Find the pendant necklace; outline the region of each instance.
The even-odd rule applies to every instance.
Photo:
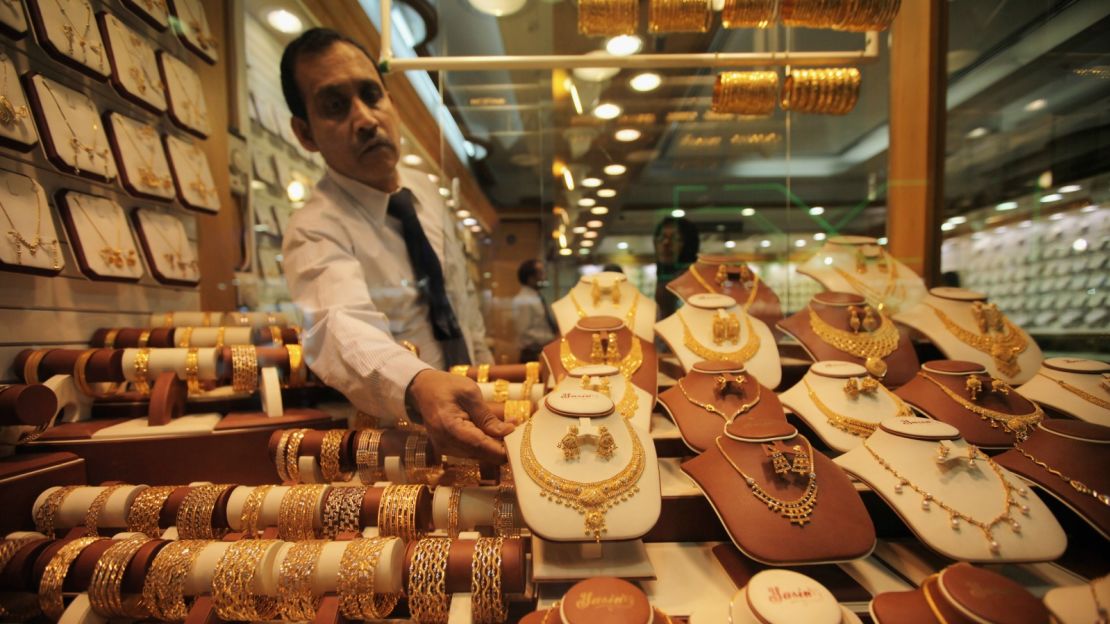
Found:
[[[83,151],[90,163],[94,165],[94,158],[99,158],[104,161],[103,175],[110,180],[114,177],[108,175],[108,162],[109,152],[108,148],[98,149],[99,137],[99,125],[95,120],[90,127],[93,133],[93,145],[86,144],[80,137],[67,116],[61,102],[49,82],[43,80],[41,84],[46,88],[70,134],[68,143],[73,150],[74,169],[78,174],[82,171],[80,167],[80,156]],[[70,103],[67,92],[66,97],[67,104],[72,111],[78,108]]]
[[[177,65],[180,62],[175,59],[170,58],[165,61],[165,65],[171,68],[177,83],[180,87],[179,91],[185,100],[185,104],[184,108],[190,112],[190,125],[200,127],[207,127],[208,123],[207,110],[199,107],[195,98],[191,93],[201,93],[199,79],[195,74],[191,74],[193,79],[188,82],[192,83],[187,85]]]
[[[184,273],[190,269],[194,275],[197,270],[197,260],[185,261],[184,250],[187,245],[183,226],[174,228],[176,234],[177,244],[173,243],[163,230],[162,222],[171,221],[180,226],[180,222],[171,217],[159,215],[157,219],[148,218],[146,222],[153,222],[152,227],[170,250],[170,252],[161,254],[167,263],[176,268],[179,272]]]
[[[207,202],[209,195],[216,196],[216,189],[207,185],[202,179],[202,174],[197,161],[203,159],[207,162],[206,157],[194,143],[189,145],[193,158],[185,158],[190,170],[194,173],[192,181],[189,183],[188,187],[201,196],[203,202]]]
[[[771,494],[761,486],[754,478],[743,471],[739,466],[725,451],[721,443],[721,435],[714,440],[719,452],[744,481],[754,497],[764,504],[771,511],[779,514],[794,524],[802,527],[809,522],[817,501],[818,487],[815,469],[814,452],[811,444],[805,440],[808,449],[809,469],[806,473],[807,481],[802,494],[794,500],[784,500]],[[799,445],[795,447],[799,452],[803,452]]]
[[[81,211],[86,221],[91,224],[105,246],[100,250],[99,254],[104,264],[117,269],[122,269],[126,266],[131,268],[137,264],[136,250],[131,249],[124,253],[122,246],[123,233],[121,220],[116,218],[116,244],[113,248],[111,243],[100,228],[96,221],[85,206],[83,201],[77,195],[71,195],[70,199]],[[97,217],[100,217],[100,209],[96,208]]]
[[[78,29],[63,3],[69,4],[70,0],[53,0],[66,22],[63,26],[63,32],[68,44],[70,58],[76,58],[74,47],[75,40],[82,50],[82,63],[88,65],[88,54],[90,50],[97,54],[97,66],[100,70],[104,70],[104,57],[101,45],[89,43],[88,37],[93,19],[92,6],[87,1],[83,2],[87,12],[85,23],[80,35],[77,34]]]
[[[990,356],[1002,374],[1011,378],[1021,372],[1021,368],[1017,361],[1019,355],[1027,349],[1027,341],[1018,328],[996,308],[982,305],[980,301],[980,307],[973,307],[972,312],[979,324],[980,334],[976,334],[960,326],[939,308],[926,303],[924,305],[930,308],[945,327],[954,337],[968,346]]]
[[[16,107],[6,95],[8,80],[8,60],[11,60],[4,54],[0,54],[0,62],[3,66],[3,74],[2,83],[0,83],[0,125],[10,128],[14,127],[16,123],[28,117],[29,115],[28,108],[23,105]]]
[[[156,150],[159,146],[156,134],[153,128],[147,125],[140,125],[137,129],[121,118],[119,125],[124,127],[124,132],[135,151],[143,162],[142,166],[138,167],[139,181],[145,187],[156,190],[173,191],[173,182],[169,175],[162,176],[157,174],[154,169],[154,162],[156,158]],[[148,156],[143,156],[143,150],[139,145],[140,141],[135,138],[135,134],[139,135]]]
[[[693,353],[704,360],[713,361],[730,361],[743,364],[755,356],[760,347],[760,336],[756,333],[750,316],[745,315],[745,330],[748,336],[746,342],[740,349],[729,352],[721,352],[713,350],[699,342],[695,337],[680,311],[676,314],[683,328],[683,345]]]
[[[58,239],[48,240],[42,239],[41,234],[43,211],[43,200],[32,188],[32,192],[35,196],[37,210],[35,234],[33,238],[29,240],[18,230],[11,216],[3,202],[0,202],[0,208],[9,224],[10,228],[7,233],[8,238],[15,249],[16,257],[16,263],[22,265],[22,255],[24,248],[34,258],[40,249],[50,249],[53,259],[53,269],[58,271],[61,267],[60,260],[60,245]],[[10,196],[15,196],[13,191]]]
[[[835,327],[823,319],[812,306],[808,306],[810,328],[823,342],[840,351],[865,360],[865,367],[870,375],[882,379],[889,368],[884,360],[897,349],[900,337],[898,329],[886,314],[879,310],[880,324],[874,331],[852,332]]]
[[[865,438],[871,435],[878,427],[878,422],[866,421],[835,412],[820,399],[807,380],[803,379],[803,383],[812,402],[825,417],[830,425],[846,433],[859,437]],[[897,409],[896,417],[912,417],[912,412],[902,399],[880,384],[876,383],[879,389],[893,400]]]
[[[729,415],[726,415],[723,409],[717,407],[709,402],[703,402],[696,399],[691,395],[685,387],[683,380],[679,379],[678,385],[680,390],[688,402],[698,407],[707,412],[721,417],[725,422],[726,426],[742,414],[748,411],[758,404],[761,398],[761,387],[757,383],[756,390],[756,396],[751,402],[743,404]]]
[[[164,85],[160,78],[151,78],[147,60],[154,58],[153,51],[145,41],[135,34],[124,30],[121,36],[126,39],[125,46],[132,65],[127,73],[136,83],[139,93],[145,95],[148,85],[160,92],[164,92]]]
[[[959,394],[930,375],[920,371],[916,375],[935,385],[947,396],[969,412],[977,415],[982,420],[988,423],[991,428],[1002,428],[1005,432],[1013,434],[1018,441],[1024,441],[1028,436],[1032,428],[1043,420],[1045,415],[1041,407],[1031,400],[1034,410],[1026,414],[1011,414],[983,407],[978,405]]]

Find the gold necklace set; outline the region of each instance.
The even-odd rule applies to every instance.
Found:
[[[1062,388],[1086,401],[1104,409],[1110,410],[1110,401],[1098,397],[1062,380],[1051,377],[1039,371],[1037,374],[1056,383]],[[1110,393],[1110,389],[1103,385],[1103,389]],[[1103,380],[1103,384],[1107,383]]]
[[[990,551],[996,554],[1000,553],[1000,547],[993,534],[994,527],[1000,523],[1008,523],[1014,533],[1021,533],[1021,524],[1012,516],[1012,508],[1018,508],[1024,516],[1029,514],[1029,507],[1015,500],[1014,493],[1024,499],[1029,494],[1025,488],[1012,485],[1006,478],[998,464],[986,455],[981,456],[1000,481],[1004,490],[1003,510],[989,522],[976,519],[965,513],[938,499],[921,487],[908,479],[872,448],[865,439],[862,444],[879,465],[899,481],[894,488],[895,494],[902,494],[904,487],[908,487],[922,497],[922,510],[929,511],[933,503],[949,514],[951,530],[959,531],[961,520],[981,530],[988,543]]]
[[[182,273],[190,270],[194,275],[198,271],[197,260],[188,261],[185,259],[184,250],[188,243],[186,239],[183,226],[174,217],[164,216],[158,216],[157,222],[165,219],[172,220],[181,227],[174,228],[176,234],[177,244],[172,243],[158,222],[152,223],[152,227],[171,250],[162,254],[167,263]],[[148,224],[153,220],[147,219]]]
[[[605,516],[608,510],[629,499],[639,491],[638,483],[646,464],[646,456],[638,435],[628,420],[623,421],[628,432],[631,444],[631,456],[628,464],[612,477],[594,482],[579,482],[563,478],[544,468],[536,458],[531,444],[533,420],[528,420],[525,424],[521,442],[521,462],[525,472],[540,489],[540,496],[573,509],[583,516],[584,532],[599,542],[602,535],[607,529]]]
[[[726,426],[732,422],[735,418],[748,411],[758,404],[761,398],[761,386],[756,385],[756,396],[751,402],[743,404],[730,414],[726,414],[723,409],[717,407],[711,403],[699,401],[693,397],[685,387],[684,380],[680,379],[677,384],[680,390],[687,401],[692,404],[711,414],[721,417],[725,422]]]
[[[923,304],[931,309],[949,332],[966,345],[991,356],[1002,375],[1013,377],[1022,371],[1016,360],[1027,347],[1027,341],[1019,329],[992,304],[974,303],[972,311],[981,332],[978,334],[963,328],[940,309],[927,303]]]
[[[80,156],[83,151],[91,165],[95,166],[94,158],[100,158],[103,162],[104,176],[110,179],[108,167],[110,154],[108,148],[98,149],[100,135],[99,131],[100,127],[94,116],[94,120],[91,125],[91,130],[93,134],[93,141],[91,145],[85,144],[67,116],[55,91],[47,81],[43,79],[42,84],[50,95],[62,119],[70,134],[70,138],[68,142],[74,153],[74,161],[73,166],[77,173],[81,173],[80,162]],[[67,96],[67,103],[71,110],[77,109],[69,101]]]
[[[639,298],[638,293],[633,298],[632,304],[624,316],[624,320],[625,326],[631,330],[633,330],[638,307]],[[590,316],[577,299],[572,288],[569,294],[572,303],[575,307],[578,318],[585,318]],[[596,308],[601,304],[601,297],[600,288],[595,280],[594,287],[598,292],[592,296],[593,300],[593,307]],[[618,286],[614,285],[612,288],[611,300],[614,305],[618,305],[620,301],[620,291]]]
[[[1032,412],[1025,414],[1009,414],[980,406],[957,393],[933,377],[923,372],[918,372],[917,375],[938,387],[946,395],[966,410],[979,416],[981,420],[989,423],[992,428],[1002,428],[1005,432],[1014,434],[1018,441],[1023,441],[1029,435],[1030,429],[1044,419],[1044,411],[1034,402],[1030,401],[1034,408]]]
[[[729,361],[741,364],[745,363],[756,355],[760,347],[760,338],[756,332],[750,316],[745,315],[745,330],[748,336],[743,346],[735,351],[727,352],[721,352],[715,351],[699,342],[691,330],[681,311],[676,314],[683,328],[683,345],[689,350],[703,360],[714,361]]]
[[[77,195],[70,195],[70,199],[83,215],[86,222],[90,224],[98,235],[105,246],[98,252],[105,265],[119,269],[126,267],[133,267],[138,263],[136,252],[133,248],[124,253],[122,248],[123,232],[123,221],[116,218],[116,243],[114,247],[110,242],[84,204]],[[94,210],[99,214],[100,210]]]
[[[854,331],[840,330],[821,318],[814,308],[808,305],[810,327],[817,336],[827,344],[840,351],[865,360],[864,365],[870,375],[881,378],[887,373],[887,365],[883,358],[887,357],[897,349],[900,336],[897,328],[891,320],[879,309],[877,313],[880,319],[879,326],[872,331],[859,332],[859,327]],[[867,313],[863,327],[866,331],[866,318],[873,318],[870,313],[872,307],[866,307]]]
[[[154,169],[154,162],[156,158],[156,150],[160,147],[155,130],[151,126],[141,125],[137,130],[127,122],[121,120],[118,125],[126,127],[123,132],[142,161],[142,165],[138,167],[139,181],[142,185],[155,190],[172,191],[173,187],[173,180],[168,174],[164,176],[158,175]],[[143,146],[146,147],[147,156],[143,156],[139,143],[133,135],[137,133],[142,139]]]
[[[154,60],[154,53],[150,46],[136,34],[124,31],[123,35],[126,39],[125,46],[132,65],[127,74],[134,80],[139,93],[145,95],[149,87],[159,92],[164,92],[165,86],[161,78],[151,78],[148,59]]]
[[[569,343],[565,336],[560,339],[560,362],[567,373],[577,367],[605,364],[616,366],[622,375],[629,381],[642,364],[643,360],[643,353],[639,338],[633,334],[631,338],[631,346],[627,354],[622,356],[619,351],[618,339],[619,333],[615,331],[599,331],[591,333],[591,352],[589,361],[583,360],[573,353]]]
[[[7,235],[15,249],[16,257],[16,263],[22,265],[22,254],[25,249],[34,258],[40,249],[49,249],[53,257],[53,270],[60,270],[60,244],[57,239],[45,240],[41,237],[42,222],[45,205],[41,198],[32,186],[32,194],[35,195],[36,210],[36,225],[34,237],[29,240],[18,230],[12,217],[2,202],[0,202],[0,209],[3,213],[11,229],[7,230]]]
[[[741,477],[754,496],[772,511],[781,515],[792,523],[802,527],[809,522],[817,501],[818,487],[813,457],[814,455],[812,445],[806,440],[810,462],[806,485],[801,496],[793,500],[784,500],[774,496],[761,487],[753,477],[744,472],[726,452],[721,444],[721,435],[715,439],[715,444],[723,457]]]
[[[1035,457],[1019,445],[1015,444],[1014,449],[1039,467],[1063,480],[1077,492],[1081,494],[1089,496],[1106,506],[1110,506],[1110,495],[1093,489],[1080,481],[1069,477],[1059,470],[1050,466],[1045,462]]]
[[[3,66],[3,74],[2,83],[0,83],[0,125],[10,128],[14,127],[16,123],[21,121],[29,116],[29,112],[27,107],[23,105],[16,107],[6,95],[8,80],[8,63],[9,57],[4,54],[0,54],[0,62]]]
[[[97,55],[97,65],[99,69],[104,70],[104,55],[101,45],[89,42],[89,34],[93,19],[93,13],[91,4],[85,0],[81,0],[86,9],[86,18],[84,26],[79,34],[75,23],[62,3],[68,4],[71,0],[53,0],[66,23],[63,27],[63,33],[68,45],[68,56],[76,58],[74,46],[75,41],[80,47],[82,52],[82,63],[88,65],[88,55],[90,51]]]
[[[726,265],[719,264],[714,278],[718,285],[714,287],[696,268],[703,263],[699,261],[690,267],[689,271],[697,282],[709,293],[722,294],[726,284],[731,283]],[[745,265],[740,265],[740,283],[751,281],[747,300],[742,304],[745,311],[753,304],[757,296],[761,281],[758,275]]]
[[[190,111],[191,126],[208,127],[207,109],[200,107],[192,93],[202,93],[199,82],[199,78],[194,73],[190,73],[190,84],[186,84],[182,77],[181,71],[178,67],[179,61],[163,55],[164,65],[170,68],[179,86],[179,92],[184,99],[184,109]]]
[[[871,435],[878,428],[878,423],[861,420],[835,412],[824,403],[810,385],[807,380],[803,379],[803,383],[812,402],[825,417],[831,426],[844,432],[858,437],[865,438]],[[912,413],[910,409],[901,398],[891,392],[880,384],[876,384],[880,390],[892,399],[897,409],[896,417],[911,417]]]

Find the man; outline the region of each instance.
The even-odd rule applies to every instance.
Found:
[[[328,169],[306,206],[292,215],[283,243],[284,269],[293,300],[304,312],[307,330],[304,334],[305,358],[311,369],[327,384],[340,390],[359,410],[423,422],[438,452],[504,461],[503,437],[514,429],[488,412],[474,381],[442,371],[450,365],[491,361],[475,294],[466,277],[461,250],[437,192],[420,172],[399,169],[399,118],[373,59],[353,41],[328,29],[310,29],[286,47],[281,62],[282,90],[292,115],[291,126],[304,148],[322,154]],[[419,358],[397,342],[411,341],[419,350]]]
[[[655,298],[659,318],[665,318],[673,314],[678,309],[678,298],[666,288],[666,285],[686,271],[697,259],[700,246],[699,233],[696,224],[684,218],[667,216],[657,226],[654,233],[654,243],[656,259],[656,272],[657,278]]]
[[[543,263],[539,260],[525,260],[518,268],[517,275],[521,288],[512,303],[514,322],[518,337],[517,344],[520,349],[520,361],[525,362],[537,361],[544,346],[556,338],[557,331],[556,324],[547,305],[538,289],[545,277]]]

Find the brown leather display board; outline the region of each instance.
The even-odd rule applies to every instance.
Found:
[[[0,500],[5,511],[0,514],[0,535],[6,535],[14,531],[35,529],[31,514],[34,502],[43,491],[53,486],[68,485],[79,485],[88,483],[86,472],[85,461],[73,453],[65,452],[19,454],[0,459]]]
[[[747,265],[734,256],[702,255],[687,271],[666,285],[666,289],[685,301],[691,296],[700,293],[717,293],[730,296],[749,313],[772,328],[783,318],[782,307],[778,295],[763,281],[758,279]],[[718,270],[719,266],[725,266],[725,280],[718,281]],[[757,291],[752,300],[752,288]],[[693,274],[696,270],[698,277]]]
[[[632,382],[641,389],[655,396],[658,390],[658,367],[656,351],[652,343],[636,336],[631,330],[623,326],[621,320],[614,317],[599,316],[581,319],[576,327],[565,336],[571,352],[577,359],[586,364],[599,364],[612,363],[603,361],[597,362],[591,360],[592,336],[598,332],[617,335],[617,345],[621,360],[628,356],[634,340],[640,343],[643,358],[641,364],[632,375]],[[568,375],[560,356],[562,339],[557,339],[543,348],[543,357],[546,369],[552,373],[557,381]],[[620,329],[612,330],[602,329],[619,325]]]

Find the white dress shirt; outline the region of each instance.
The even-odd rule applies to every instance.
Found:
[[[328,169],[304,207],[292,214],[283,241],[284,271],[293,301],[304,314],[306,329],[303,335],[304,357],[310,369],[326,383],[342,392],[360,411],[399,419],[405,416],[404,394],[414,375],[427,368],[445,368],[443,349],[432,333],[428,306],[414,283],[414,274],[398,220],[386,214],[390,195]],[[491,362],[477,295],[465,271],[466,264],[453,222],[438,192],[423,173],[400,167],[401,184],[413,193],[416,212],[427,237],[440,260],[444,274],[446,291],[460,324],[472,363]],[[405,339],[419,347],[419,359],[397,343]]]
[[[522,285],[520,291],[514,297],[512,301],[513,320],[517,333],[517,346],[521,348],[546,345],[556,338],[555,334],[551,327],[544,309],[546,304],[541,298],[537,290],[527,285]]]

